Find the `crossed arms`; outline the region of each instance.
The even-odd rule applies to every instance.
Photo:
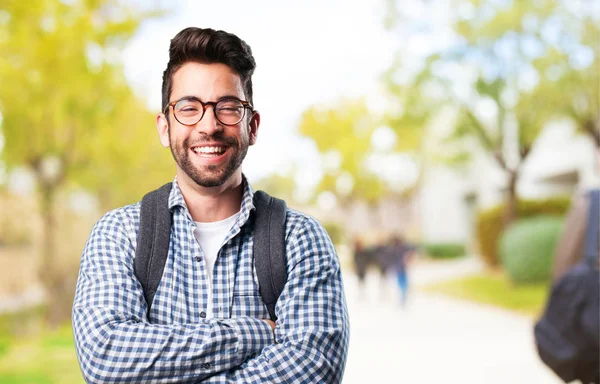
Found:
[[[86,382],[93,383],[127,382],[131,383],[264,382],[306,382],[337,383],[341,381],[348,347],[348,317],[343,293],[339,264],[330,240],[321,225],[312,218],[304,217],[295,224],[287,240],[288,280],[276,307],[278,318],[275,333],[266,321],[250,317],[206,320],[187,324],[154,324],[147,321],[147,308],[141,287],[133,272],[133,246],[122,223],[124,217],[114,210],[96,224],[83,252],[73,311],[73,326],[79,362]]]

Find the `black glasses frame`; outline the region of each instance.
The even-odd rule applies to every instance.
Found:
[[[163,112],[166,115],[170,106],[173,108],[173,115],[178,122],[183,125],[189,126],[193,126],[197,124],[204,117],[206,109],[209,105],[213,107],[213,113],[218,122],[222,124],[227,126],[231,126],[236,125],[244,119],[245,115],[245,110],[249,109],[253,112],[253,108],[250,102],[233,97],[229,97],[216,101],[212,101],[204,102],[199,99],[195,97],[185,97],[168,103]],[[216,109],[216,105],[220,102],[226,101],[228,100],[234,100],[240,102],[244,108],[244,112],[238,121],[234,123],[226,123],[220,120],[217,114]],[[200,103],[202,107],[202,112],[198,120],[193,123],[184,123],[179,120],[175,111],[174,106],[178,103],[184,100],[188,100],[195,101]]]

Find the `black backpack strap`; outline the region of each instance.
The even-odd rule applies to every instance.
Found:
[[[600,251],[600,205],[600,189],[594,189],[589,192],[589,205],[586,232],[585,236],[584,257],[586,263],[592,267],[597,266],[598,259]]]
[[[273,197],[262,191],[256,191],[254,195],[254,204],[256,208],[256,214],[254,228],[254,245],[253,249],[254,261],[259,284],[260,293],[272,320],[276,321],[275,305],[282,291],[287,279],[287,266],[285,240],[286,203],[282,200]]]
[[[151,305],[161,279],[168,255],[170,240],[170,236],[172,216],[168,206],[168,201],[172,183],[168,183],[158,189],[146,194],[142,200],[140,214],[140,220],[137,241],[137,246],[134,264],[134,271],[143,288],[145,298],[148,308],[148,314],[150,311]]]

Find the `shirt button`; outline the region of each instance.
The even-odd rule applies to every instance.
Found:
[[[203,366],[204,369],[209,369],[211,366],[211,364],[209,363],[205,363]]]
[[[202,318],[206,318],[206,314],[204,311],[200,313],[200,317]]]
[[[200,256],[196,256],[195,259],[198,263],[199,262],[201,261],[201,257]]]

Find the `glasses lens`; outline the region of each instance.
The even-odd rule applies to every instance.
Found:
[[[176,119],[182,124],[192,125],[196,123],[201,119],[203,112],[203,108],[200,102],[196,100],[189,100],[185,99],[178,102],[174,107],[174,111]]]
[[[233,99],[224,99],[216,103],[215,110],[218,119],[224,124],[229,125],[234,125],[240,122],[244,116],[245,110],[244,106],[239,100]]]

